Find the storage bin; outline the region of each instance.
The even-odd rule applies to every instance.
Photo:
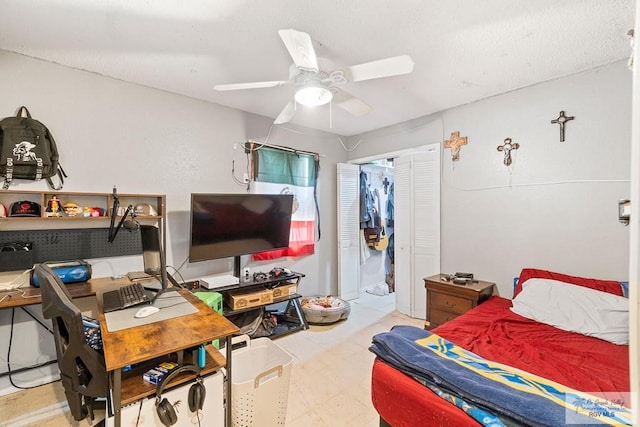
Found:
[[[194,295],[200,299],[220,314],[223,314],[223,298],[221,293],[215,292],[195,292]]]
[[[242,290],[236,291],[224,292],[224,298],[226,303],[233,310],[244,309],[269,304],[273,302],[273,295],[271,289],[259,289],[251,292],[243,291]]]
[[[284,426],[286,421],[287,402],[293,357],[267,337],[251,339],[246,335],[233,338],[234,346],[245,342],[246,346],[232,351],[232,426],[237,427],[260,426],[258,427]]]
[[[221,293],[215,292],[195,292],[194,295],[211,307],[215,311],[222,315],[224,314],[223,305],[223,298]],[[212,345],[217,349],[221,347],[218,339],[212,341]]]

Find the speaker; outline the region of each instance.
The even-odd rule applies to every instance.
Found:
[[[165,384],[168,384],[174,377],[183,372],[191,372],[199,374],[200,370],[196,365],[184,365],[175,369],[168,374],[158,383],[156,393],[156,410],[158,417],[164,426],[173,426],[177,421],[177,415],[173,406],[166,398],[162,398],[162,394]],[[206,391],[201,377],[198,376],[195,383],[190,387],[188,395],[188,401],[191,412],[195,412],[203,408]]]

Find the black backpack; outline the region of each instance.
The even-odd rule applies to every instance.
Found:
[[[62,188],[66,174],[59,163],[59,155],[57,147],[52,135],[45,125],[32,118],[27,108],[22,106],[15,117],[8,117],[0,120],[0,176],[4,177],[3,189],[8,189],[13,179],[39,180],[45,178],[52,189],[57,190]],[[58,175],[60,183],[56,186],[51,178]]]

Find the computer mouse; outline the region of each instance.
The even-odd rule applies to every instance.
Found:
[[[157,307],[149,305],[150,306],[145,306],[141,308],[135,313],[134,317],[137,318],[144,318],[156,313],[160,311],[161,310]]]

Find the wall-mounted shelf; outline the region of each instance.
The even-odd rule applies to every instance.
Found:
[[[27,269],[37,262],[113,257],[138,254],[142,252],[139,233],[120,231],[113,242],[108,243],[108,234],[112,218],[116,226],[122,217],[111,212],[114,198],[113,193],[5,190],[0,192],[0,201],[9,212],[13,203],[28,201],[38,203],[41,207],[40,217],[0,217],[0,245],[12,242],[28,242],[33,246],[30,251],[0,252],[0,271],[10,271]],[[136,215],[136,220],[142,224],[156,225],[161,229],[163,246],[165,246],[165,194],[118,194],[119,204],[123,214],[128,205],[149,204],[158,215]],[[82,213],[72,216],[64,212],[64,203],[72,202],[82,208]],[[47,212],[47,204],[55,196],[60,209],[59,216],[49,216],[53,212]],[[84,216],[84,207],[100,209],[101,216]]]
[[[12,217],[0,218],[0,229],[34,229],[51,228],[54,222],[56,228],[79,227],[107,227],[112,217],[113,193],[73,192],[47,191],[30,191],[6,190],[0,192],[0,201],[9,213],[13,203],[28,201],[38,203],[41,207],[41,215],[37,217]],[[115,213],[117,221],[128,205],[149,204],[155,209],[157,215],[136,215],[137,219],[143,221],[159,221],[166,215],[165,208],[165,195],[159,194],[118,194],[121,211]],[[80,211],[75,215],[71,215],[64,212],[64,205],[70,202],[75,203],[80,207]],[[60,208],[57,213],[48,210],[51,206],[50,201],[55,197]],[[96,216],[97,211],[101,212]]]

